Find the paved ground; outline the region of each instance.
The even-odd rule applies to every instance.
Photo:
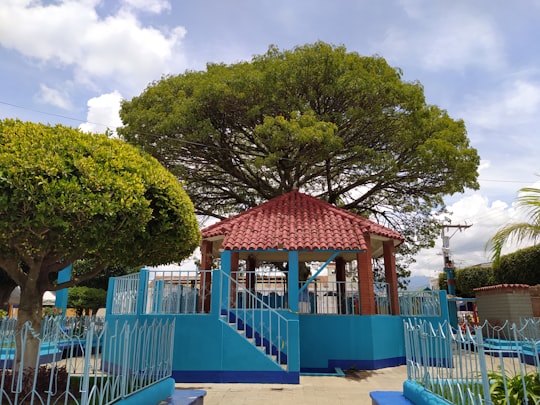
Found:
[[[348,404],[371,405],[369,393],[376,390],[402,391],[403,382],[407,379],[406,366],[398,366],[379,370],[347,372],[345,377],[323,376],[301,376],[299,385],[277,384],[190,384],[184,383],[176,384],[176,388],[202,389],[208,393],[204,399],[204,405],[264,405],[268,404],[277,405],[337,405]]]

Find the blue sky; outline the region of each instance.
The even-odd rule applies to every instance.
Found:
[[[404,80],[417,81],[423,84],[428,102],[447,110],[452,117],[465,120],[471,143],[481,155],[480,190],[447,197],[453,223],[468,223],[474,226],[452,236],[450,244],[453,258],[460,267],[488,261],[484,243],[503,223],[521,219],[513,205],[520,187],[540,185],[540,1],[466,0],[388,0],[384,1],[344,0],[334,2],[315,0],[119,0],[115,1],[81,0],[1,0],[0,8],[0,118],[13,117],[35,122],[60,123],[98,132],[121,125],[117,112],[120,100],[135,97],[151,82],[165,75],[204,69],[207,62],[234,63],[265,52],[270,44],[286,49],[320,40],[347,48],[362,55],[381,55],[393,66],[402,69]],[[413,269],[414,274],[434,275],[442,268],[441,241],[435,247],[422,253]]]

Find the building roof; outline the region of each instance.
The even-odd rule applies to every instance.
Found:
[[[311,196],[293,190],[237,215],[221,221],[202,230],[203,239],[221,241],[220,249],[229,250],[251,250],[256,251],[267,250],[304,250],[311,251],[320,250],[361,251],[367,248],[363,233],[368,233],[377,239],[386,240],[394,240],[395,245],[400,244],[405,239],[398,233],[374,222]]]

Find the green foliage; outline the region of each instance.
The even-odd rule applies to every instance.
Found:
[[[540,245],[536,245],[525,249],[522,249],[507,255],[501,256],[498,266],[494,266],[494,276],[497,283],[522,284],[535,285],[540,283]]]
[[[440,290],[447,290],[447,274],[444,272],[442,272],[438,274],[438,285]]]
[[[93,314],[100,308],[106,307],[107,291],[102,289],[86,287],[84,286],[79,286],[77,287],[73,287],[68,290],[68,307],[76,309],[78,317],[84,313],[88,314],[91,309]]]
[[[443,109],[426,104],[421,83],[403,81],[399,70],[392,67],[381,57],[366,57],[347,51],[344,47],[318,42],[283,51],[271,46],[266,54],[255,56],[251,61],[232,64],[209,64],[204,72],[191,71],[154,82],[139,96],[122,103],[121,116],[125,126],[118,131],[123,138],[149,152],[180,178],[185,179],[185,188],[194,203],[197,213],[218,218],[237,213],[290,190],[296,185],[303,191],[363,215],[399,231],[408,241],[400,253],[411,256],[421,248],[431,247],[440,230],[436,227],[435,212],[444,207],[443,196],[477,188],[478,153],[469,145],[464,122],[452,119]]]
[[[511,241],[520,242],[530,240],[534,243],[540,239],[540,188],[525,187],[521,189],[517,203],[517,207],[523,210],[528,216],[528,222],[514,223],[508,224],[499,229],[495,235],[487,242],[487,247],[491,249],[493,260],[496,267],[498,266],[501,255],[502,249],[507,242]]]
[[[497,284],[494,275],[492,267],[478,266],[474,266],[461,269],[456,269],[455,274],[455,287],[457,296],[465,298],[471,298],[475,297],[473,289]],[[438,285],[440,290],[447,290],[447,275],[445,271],[438,274]]]
[[[493,372],[488,374],[490,381],[490,389],[491,399],[494,405],[519,405],[525,403],[525,396],[529,404],[536,404],[540,399],[540,385],[539,376],[537,372],[524,375],[518,374],[511,376],[504,376],[500,373]],[[505,395],[508,394],[508,401]]]
[[[116,277],[140,271],[140,267],[130,267],[119,264],[112,264],[106,266],[103,271],[96,276],[88,280],[83,281],[79,285],[98,289],[107,290],[108,286],[109,278]],[[91,272],[96,268],[96,264],[90,260],[78,260],[73,263],[72,277],[78,277]]]
[[[6,315],[8,314],[7,311],[0,309],[0,319],[2,319],[8,316]]]
[[[496,284],[494,277],[492,267],[474,266],[456,270],[455,274],[456,292],[458,296],[466,298],[471,298],[475,297],[474,289],[477,288],[488,286]]]
[[[50,307],[44,307],[42,313],[43,317],[60,316],[62,316],[63,313],[62,308]]]
[[[190,255],[200,242],[200,235],[193,205],[178,180],[151,156],[118,139],[111,139],[104,135],[89,134],[61,125],[52,126],[9,119],[0,120],[0,245],[0,266],[14,282],[21,286],[21,299],[18,315],[18,327],[28,320],[37,326],[41,321],[41,297],[44,292],[73,286],[99,273],[108,265],[120,265],[130,267],[177,262]],[[57,284],[57,274],[69,264],[81,259],[90,261],[95,265],[94,269],[65,283]],[[35,338],[31,343],[33,354],[38,355]],[[22,367],[35,364],[29,355]]]

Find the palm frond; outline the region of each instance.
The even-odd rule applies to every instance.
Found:
[[[516,205],[521,208],[527,213],[529,222],[525,222],[508,224],[499,229],[493,237],[486,243],[486,249],[491,250],[491,258],[496,266],[498,264],[503,247],[508,243],[519,243],[528,240],[534,243],[540,240],[540,188],[526,187],[519,190],[521,191]]]

